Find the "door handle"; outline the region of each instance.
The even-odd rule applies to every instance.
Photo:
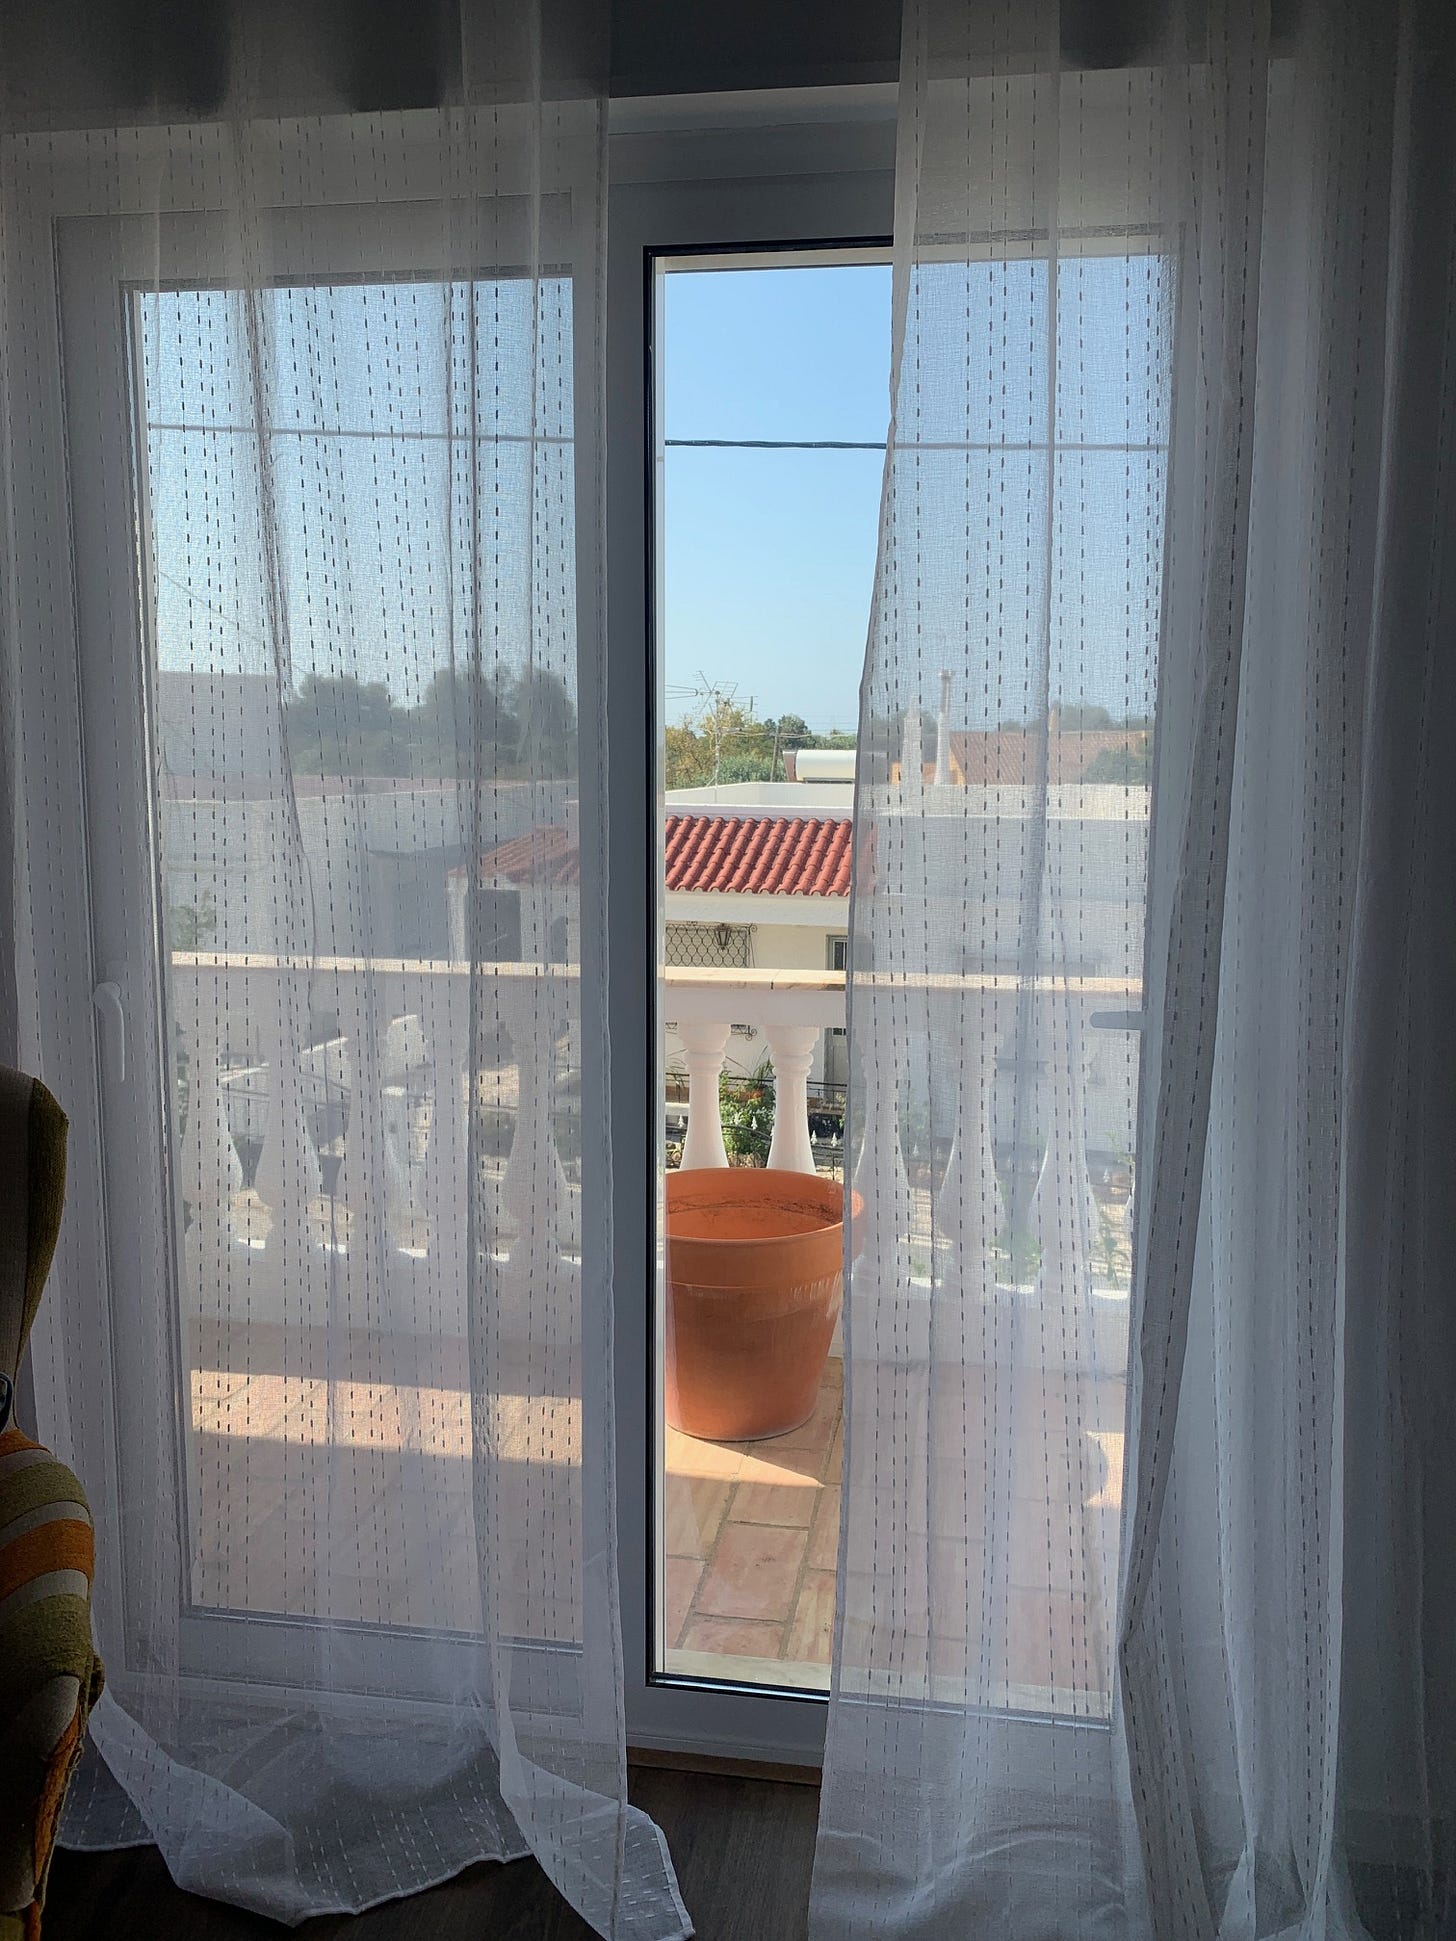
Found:
[[[103,1066],[107,1082],[118,1085],[124,1083],[126,1072],[126,1022],[121,990],[117,983],[108,981],[98,984],[93,991],[93,1004],[101,1019]]]

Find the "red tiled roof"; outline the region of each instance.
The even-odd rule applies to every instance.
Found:
[[[666,887],[673,891],[845,896],[850,892],[852,823],[848,817],[735,816],[671,813],[666,816]]]
[[[536,825],[526,832],[494,846],[479,858],[477,881],[488,882],[577,884],[581,880],[579,851],[565,825]],[[452,876],[465,876],[467,867],[458,864],[448,872]]]
[[[1012,729],[951,731],[950,752],[966,786],[1029,785],[1038,780],[1045,745],[1046,779],[1052,786],[1078,782],[1102,752],[1137,753],[1147,744],[1148,730],[1115,728],[1107,729],[1053,731],[1049,737],[1039,730]],[[925,765],[925,780],[933,780],[934,764]]]

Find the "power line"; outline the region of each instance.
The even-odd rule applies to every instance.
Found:
[[[778,450],[885,451],[885,441],[717,439],[698,439],[668,438],[663,440],[664,448]]]

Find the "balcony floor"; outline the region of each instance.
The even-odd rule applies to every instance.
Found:
[[[581,1417],[573,1356],[497,1355],[490,1395],[470,1394],[466,1341],[238,1322],[193,1323],[189,1479],[192,1598],[198,1607],[474,1634],[565,1640],[581,1635]],[[951,1506],[956,1521],[927,1544],[926,1523],[880,1529],[871,1578],[862,1559],[845,1662],[871,1691],[923,1692],[946,1701],[1103,1716],[1111,1686],[1109,1623],[1120,1520],[1124,1381],[1072,1368],[890,1365],[861,1371],[867,1420],[904,1424],[897,1456],[910,1504]],[[663,1509],[666,1672],[808,1690],[828,1687],[841,1498],[843,1367],[830,1360],[811,1419],[790,1435],[758,1443],[711,1443],[668,1431]],[[994,1465],[929,1427],[963,1419],[999,1424]],[[472,1458],[482,1436],[497,1460],[481,1469]],[[874,1514],[874,1482],[865,1479],[861,1516]]]
[[[665,1669],[672,1674],[827,1689],[832,1640],[842,1452],[842,1363],[836,1358],[827,1362],[814,1414],[788,1436],[758,1442],[712,1443],[666,1429],[664,1506],[665,1568]]]
[[[1120,1526],[1125,1385],[1121,1377],[1078,1368],[953,1366],[865,1370],[867,1408],[910,1428],[896,1453],[913,1498],[940,1505],[951,1521],[933,1541],[911,1530],[883,1529],[874,1547],[876,1578],[870,1582],[862,1556],[845,1672],[866,1690],[1089,1717],[1105,1717],[1111,1685],[1109,1622]],[[835,1577],[842,1495],[843,1367],[836,1359],[827,1365],[815,1413],[801,1429],[779,1440],[715,1445],[667,1430],[664,1502],[665,1608],[663,1669],[670,1675],[827,1690],[835,1613]],[[934,1447],[927,1432],[932,1419],[954,1422],[967,1412],[972,1421],[998,1421],[1005,1439],[994,1465],[957,1446]],[[872,1513],[873,1486],[866,1480],[862,1515]]]

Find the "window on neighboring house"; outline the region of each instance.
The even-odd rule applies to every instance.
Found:
[[[664,963],[669,967],[700,967],[747,968],[753,961],[752,926],[681,921],[670,921],[665,924]]]

